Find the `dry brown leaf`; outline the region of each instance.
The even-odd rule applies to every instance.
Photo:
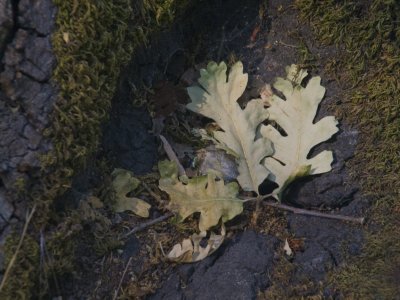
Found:
[[[205,238],[207,234],[206,231],[203,231],[198,234],[193,234],[189,239],[185,239],[180,243],[175,245],[172,249],[166,256],[167,259],[174,262],[183,263],[191,263],[196,262],[202,260],[210,255],[216,251],[221,245],[225,238],[226,232],[224,225],[222,225],[220,235],[215,234],[212,232],[205,248],[200,245],[201,241]]]

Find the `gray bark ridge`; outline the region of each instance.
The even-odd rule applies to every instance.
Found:
[[[28,185],[39,173],[40,164],[39,156],[51,149],[51,143],[43,137],[42,132],[49,124],[50,118],[57,95],[57,88],[51,84],[52,73],[56,63],[51,44],[51,35],[55,27],[55,19],[57,10],[51,0],[0,0],[0,253],[5,237],[9,231],[10,224],[23,219],[25,215],[24,199],[17,199],[16,187],[22,179]],[[3,267],[3,259],[0,254],[0,271]]]

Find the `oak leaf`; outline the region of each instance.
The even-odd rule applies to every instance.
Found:
[[[127,194],[135,190],[139,186],[140,182],[138,179],[133,176],[132,172],[122,169],[115,169],[112,174],[113,178],[112,185],[114,189],[116,198],[113,207],[114,211],[118,213],[118,212],[131,211],[136,214],[140,216],[145,218],[149,217],[149,210],[151,206],[146,202],[138,198],[134,197],[128,197]]]
[[[320,103],[325,93],[325,89],[320,83],[321,79],[319,76],[311,78],[305,87],[300,84],[307,75],[307,71],[301,70],[294,64],[286,68],[287,75],[286,78],[278,78],[273,86],[277,90],[283,94],[285,100],[275,94],[271,96],[264,97],[264,100],[268,106],[269,120],[277,123],[285,133],[284,135],[271,125],[263,126],[260,131],[262,135],[272,141],[274,149],[274,154],[263,161],[265,165],[271,173],[269,178],[280,186],[273,191],[275,198],[280,199],[285,188],[293,181],[297,178],[309,175],[324,173],[331,170],[331,164],[333,160],[333,155],[331,151],[323,151],[311,158],[308,158],[310,150],[315,146],[328,139],[338,131],[337,125],[338,123],[334,116],[328,116],[315,123],[314,120]]]
[[[237,101],[244,91],[248,80],[247,74],[243,74],[243,66],[241,62],[236,63],[232,66],[227,79],[227,66],[222,61],[219,65],[214,62],[208,64],[207,68],[200,71],[199,86],[193,86],[188,88],[188,92],[192,102],[187,105],[188,109],[214,120],[222,130],[214,131],[214,137],[219,143],[219,148],[229,148],[235,155],[238,166],[239,175],[237,179],[241,187],[246,191],[254,191],[258,194],[258,186],[269,176],[269,171],[261,162],[267,156],[272,155],[273,151],[271,143],[268,139],[257,134],[260,124],[267,119],[268,114],[262,99],[254,99],[248,102],[244,109],[241,108]]]
[[[206,176],[202,176],[191,178],[186,177],[182,183],[178,178],[178,172],[175,162],[163,161],[159,163],[159,168],[161,176],[159,183],[159,188],[170,195],[169,209],[177,213],[182,221],[195,212],[200,212],[199,231],[205,231],[218,224],[222,217],[222,222],[226,222],[242,212],[243,208],[243,201],[237,198],[239,188],[236,182],[225,184],[223,180],[217,180],[216,175],[211,173]]]

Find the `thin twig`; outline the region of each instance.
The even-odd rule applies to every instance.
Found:
[[[167,140],[163,135],[159,135],[159,136],[163,143],[163,147],[169,159],[177,164],[179,176],[186,176],[186,174],[185,170],[181,164],[174,151],[172,147]]]
[[[364,224],[365,218],[363,217],[354,217],[336,214],[330,214],[316,211],[298,208],[290,206],[276,202],[268,201],[267,201],[262,202],[266,205],[277,208],[293,212],[294,214],[298,214],[325,218],[334,219],[353,222],[361,224]]]
[[[132,257],[130,257],[126,266],[123,273],[121,278],[117,289],[114,294],[113,299],[113,300],[117,299],[118,294],[120,289],[125,276],[132,259]]]
[[[289,211],[295,214],[307,215],[317,217],[326,218],[339,220],[353,222],[361,224],[364,224],[365,218],[363,217],[354,217],[336,214],[332,214],[326,213],[305,209],[298,208],[276,202],[270,201],[262,201],[265,205],[280,209]],[[130,231],[123,236],[127,237],[132,234],[143,230],[153,225],[161,222],[168,219],[174,215],[173,213],[168,213],[165,215],[160,217],[141,224]],[[256,197],[241,199],[244,203],[245,202],[260,200],[264,200],[272,196],[269,193],[268,195]]]
[[[170,212],[171,213],[167,213],[167,214],[155,219],[149,221],[141,224],[130,231],[123,236],[126,237],[127,237],[132,234],[143,230],[147,228],[148,227],[161,222],[168,219],[173,216],[174,216],[174,214]]]
[[[286,47],[293,48],[300,48],[299,46],[287,44],[281,41],[276,41],[276,43]]]
[[[34,214],[36,207],[36,205],[34,205],[31,211],[27,216],[27,217],[20,239],[16,249],[8,265],[0,285],[0,293],[4,287],[9,275],[12,268],[16,260],[18,254],[23,243],[24,238],[27,232],[28,226]]]
[[[264,201],[263,203],[268,206],[269,206],[285,210],[290,211],[295,214],[307,215],[312,216],[326,218],[341,220],[353,222],[363,224],[366,218],[362,217],[355,217],[347,216],[336,214],[330,214],[311,210],[298,208],[283,204],[278,202],[270,201]],[[264,200],[272,196],[269,194],[261,197],[257,197],[247,198],[243,199],[244,202],[253,201],[260,199]]]

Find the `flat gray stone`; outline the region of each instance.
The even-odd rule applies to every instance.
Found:
[[[275,250],[279,243],[275,237],[259,234],[252,231],[247,231],[238,235],[210,257],[201,262],[191,265],[184,265],[176,269],[160,290],[157,291],[150,299],[230,299],[256,299],[258,291],[266,289],[270,283],[267,275],[272,271],[274,264],[274,258]]]

